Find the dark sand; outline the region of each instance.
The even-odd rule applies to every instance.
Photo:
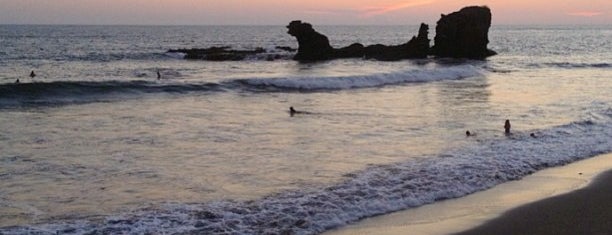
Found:
[[[538,235],[543,234],[558,235],[562,234],[575,235],[590,235],[595,234],[608,235],[612,234],[612,169],[599,175],[590,185],[585,188],[565,194],[528,204],[509,211],[505,213],[500,217],[492,220],[479,227],[456,234],[457,235],[506,235]]]

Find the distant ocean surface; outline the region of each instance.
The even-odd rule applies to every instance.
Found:
[[[24,26],[0,25],[0,234],[147,234],[315,234],[365,218],[477,192],[548,167],[557,166],[612,151],[612,26],[492,26],[489,47],[500,54],[483,61],[431,59],[386,62],[358,59],[346,59],[304,64],[291,60],[293,53],[275,49],[277,45],[297,48],[297,43],[282,26]],[[313,26],[339,48],[355,42],[366,44],[402,44],[417,34],[417,26]],[[226,45],[236,49],[266,48],[266,54],[229,62],[190,61],[166,50],[182,48],[201,48]],[[512,135],[503,134],[504,120],[511,120]],[[288,110],[290,106],[310,113],[290,116]],[[32,70],[38,75],[32,79],[28,76]],[[477,135],[466,138],[467,130]],[[268,54],[278,58],[269,62]]]

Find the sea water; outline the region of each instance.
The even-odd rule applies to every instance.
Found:
[[[295,39],[289,36],[283,26],[24,26],[2,25],[0,29],[0,233],[72,234],[95,233],[314,234],[368,217],[467,195],[548,167],[556,166],[612,151],[612,26],[492,26],[489,47],[500,53],[483,61],[439,59],[427,59],[384,62],[360,59],[346,59],[303,64],[292,60],[292,52],[277,50],[276,46],[298,47]],[[417,26],[315,26],[336,48],[358,42],[365,44],[402,44],[417,33]],[[236,49],[265,48],[266,53],[231,62],[190,61],[166,50],[182,48],[201,48],[226,45]],[[503,134],[504,120],[511,120],[512,135]],[[290,116],[289,106],[308,113]],[[467,138],[466,131],[476,134]]]

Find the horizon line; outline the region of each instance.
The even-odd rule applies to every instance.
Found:
[[[120,24],[100,24],[78,23],[0,23],[0,26],[144,26],[158,27],[161,26],[282,26],[286,26],[286,24],[215,24]],[[491,24],[492,28],[494,26],[612,26],[609,24],[601,23],[569,23],[561,24],[545,23],[523,24],[514,24],[511,23],[507,24]],[[333,24],[323,23],[321,24],[313,24],[314,27],[318,25],[323,26],[417,26],[421,23],[411,24]]]

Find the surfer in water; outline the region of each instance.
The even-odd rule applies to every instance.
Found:
[[[290,116],[294,116],[296,114],[311,114],[308,112],[302,111],[298,111],[293,108],[293,107],[292,105],[289,109]]]

